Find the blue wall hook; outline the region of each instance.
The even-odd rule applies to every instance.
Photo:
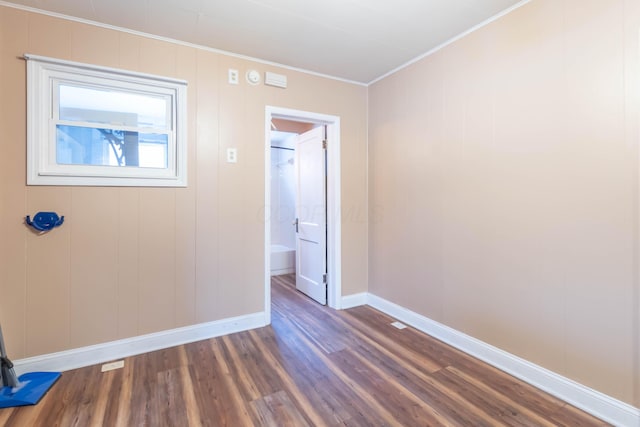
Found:
[[[64,216],[59,217],[57,213],[53,212],[38,212],[34,217],[32,222],[30,216],[26,216],[26,224],[30,226],[36,230],[40,232],[44,232],[49,231],[58,226],[62,225],[64,221]]]

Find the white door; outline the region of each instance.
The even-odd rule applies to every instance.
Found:
[[[321,126],[298,136],[295,152],[296,200],[296,288],[323,305],[327,302],[326,270],[326,242],[327,238],[326,215],[326,151],[324,145],[326,131],[325,126]]]

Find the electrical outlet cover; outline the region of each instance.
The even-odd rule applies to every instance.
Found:
[[[237,149],[235,148],[227,148],[226,155],[226,159],[228,163],[237,163]]]

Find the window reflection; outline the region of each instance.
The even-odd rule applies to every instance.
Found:
[[[170,98],[158,96],[146,95],[102,88],[74,86],[67,84],[59,84],[59,119],[65,121],[100,123],[121,126],[146,127],[161,129],[169,129]]]
[[[75,126],[57,125],[56,164],[81,165],[120,166],[152,168],[168,168],[168,136],[164,134],[144,133],[98,128],[91,128]]]

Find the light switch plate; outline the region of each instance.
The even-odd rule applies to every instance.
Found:
[[[239,84],[239,71],[236,69],[228,69],[228,83],[236,85]]]

